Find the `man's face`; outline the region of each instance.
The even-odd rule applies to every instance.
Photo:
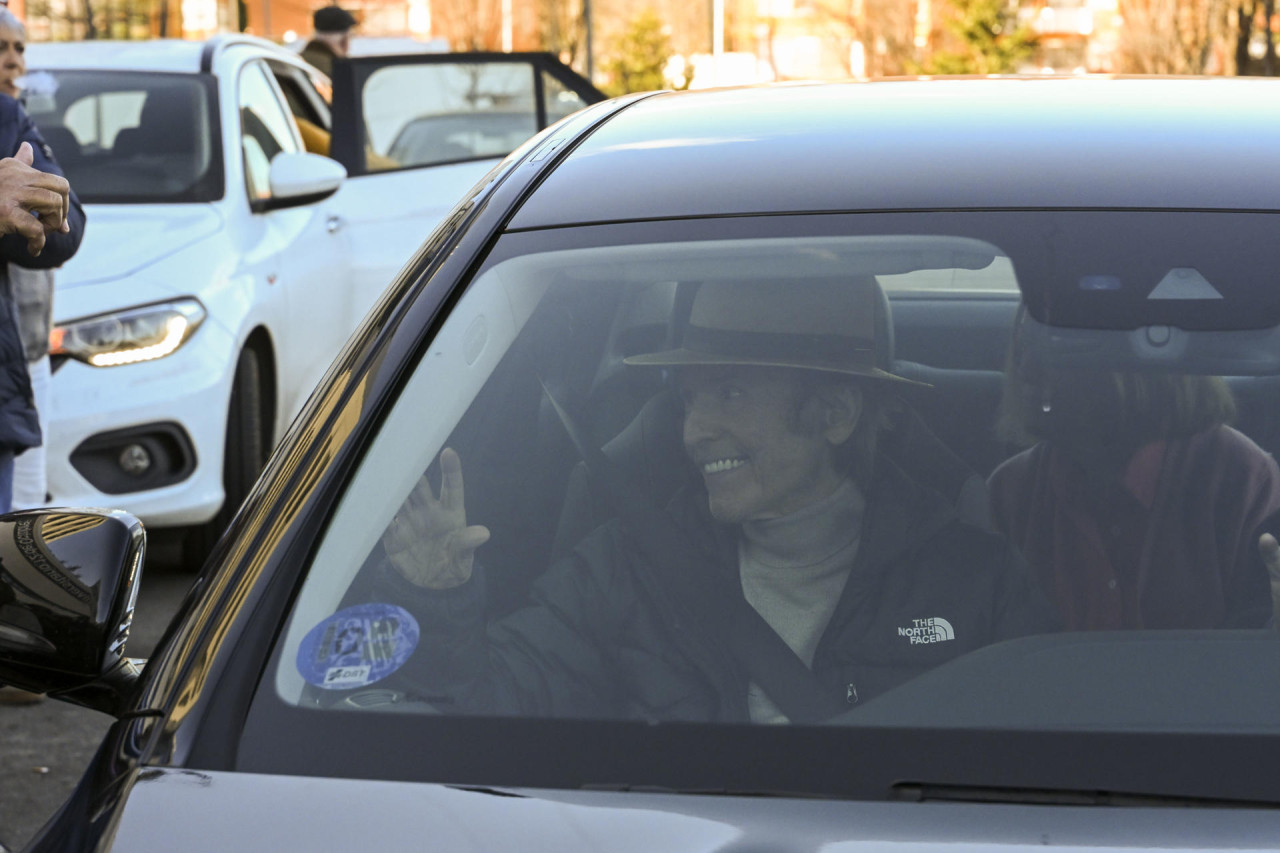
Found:
[[[834,464],[832,443],[820,428],[806,429],[797,416],[797,395],[794,371],[770,368],[727,366],[695,366],[680,369],[678,384],[684,404],[684,442],[687,453],[703,477],[709,496],[711,513],[720,522],[733,523],[786,516],[831,494],[843,479]]]
[[[0,27],[0,93],[16,98],[21,94],[15,82],[26,72],[25,57],[25,40],[20,32],[6,27]]]

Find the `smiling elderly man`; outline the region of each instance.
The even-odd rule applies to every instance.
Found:
[[[631,507],[593,533],[537,582],[528,606],[485,626],[483,566],[473,556],[490,532],[466,523],[460,460],[451,449],[441,454],[442,486],[438,499],[424,478],[383,538],[388,558],[380,591],[414,611],[423,632],[418,651],[397,677],[407,691],[444,711],[675,720],[806,722],[830,717],[950,659],[996,640],[1055,628],[1052,612],[1003,538],[961,522],[944,498],[917,485],[875,448],[884,410],[902,379],[876,367],[874,281],[705,284],[695,293],[679,347],[627,359],[635,368],[669,368],[684,404],[683,439],[688,457],[701,473],[702,488],[683,491],[663,509]]]

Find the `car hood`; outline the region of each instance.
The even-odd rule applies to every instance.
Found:
[[[940,803],[880,803],[643,793],[502,790],[408,783],[149,768],[140,773],[127,796],[112,849],[132,852],[318,849],[336,850],[431,849],[447,853],[503,850],[612,851],[755,851],[849,853],[934,850],[945,843],[958,850],[984,850],[996,846],[1004,853],[1030,852],[1051,845],[1067,850],[1130,849],[1196,850],[1271,847],[1280,836],[1280,810],[1099,808]]]
[[[223,223],[222,215],[210,204],[167,204],[163,205],[87,205],[85,234],[77,254],[58,271],[57,280],[60,288],[116,279],[130,275],[218,231]]]

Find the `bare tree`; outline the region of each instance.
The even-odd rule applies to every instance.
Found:
[[[463,51],[499,50],[501,45],[501,10],[499,0],[433,0],[432,7],[433,24],[449,41],[453,50]]]
[[[893,76],[909,73],[912,66],[916,0],[815,0],[811,8],[821,26],[817,28],[832,45],[832,52],[840,57],[847,73],[855,73],[850,61],[854,44],[862,43],[865,59],[865,74],[870,77]],[[779,31],[777,20],[769,22],[770,37],[776,36]]]
[[[554,53],[564,62],[574,67],[584,66],[585,52],[585,25],[582,0],[537,0],[537,25],[541,49]]]
[[[1280,62],[1277,62],[1276,47],[1272,31],[1265,23],[1275,18],[1275,0],[1238,0],[1238,5],[1233,9],[1235,24],[1235,73],[1240,75],[1255,74],[1274,77],[1280,70]],[[1255,60],[1251,51],[1251,46],[1255,27],[1261,28],[1265,41],[1263,55],[1260,62]]]
[[[1230,0],[1121,0],[1120,10],[1124,23],[1117,52],[1117,69],[1126,73],[1153,74],[1197,74],[1225,72],[1232,38],[1229,22]]]

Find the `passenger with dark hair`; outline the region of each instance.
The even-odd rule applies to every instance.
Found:
[[[669,369],[683,403],[683,446],[701,481],[661,507],[629,506],[624,493],[618,517],[595,530],[538,580],[528,606],[486,624],[485,572],[474,552],[490,537],[487,528],[467,524],[460,460],[450,449],[442,453],[439,497],[424,477],[383,537],[386,554],[378,600],[399,602],[413,613],[421,629],[420,649],[396,676],[408,692],[445,710],[648,719],[809,722],[826,718],[988,642],[1056,628],[1051,609],[1004,538],[959,520],[951,502],[919,485],[876,449],[883,408],[906,381],[876,366],[876,283],[865,281],[706,283],[698,287],[676,348],[627,358],[633,369]]]
[[[1236,412],[1230,389],[1221,377],[1155,372],[1106,372],[1041,365],[1023,342],[1015,342],[1002,403],[1001,428],[1007,438],[1032,446],[1000,465],[989,479],[994,524],[1020,548],[1054,601],[1068,630],[1255,627],[1267,625],[1273,610],[1266,562],[1259,552],[1259,524],[1280,506],[1280,472],[1271,456],[1230,425]]]

